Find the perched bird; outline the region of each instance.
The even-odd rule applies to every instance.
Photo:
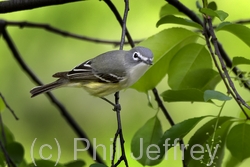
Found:
[[[148,48],[137,46],[128,51],[118,50],[110,51],[99,55],[77,66],[70,71],[54,73],[53,77],[58,78],[55,82],[33,88],[30,92],[32,97],[36,96],[42,93],[44,93],[56,88],[68,86],[73,87],[78,87],[83,88],[93,96],[101,97],[114,93],[130,86],[138,80],[146,71],[151,64],[152,66],[153,57],[153,53]]]

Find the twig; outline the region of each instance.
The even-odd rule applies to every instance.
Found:
[[[170,123],[171,126],[174,126],[175,124],[172,118],[165,107],[161,99],[160,98],[160,97],[156,88],[153,88],[152,91],[155,97],[155,101],[157,102],[159,108],[161,109],[169,123]],[[180,139],[179,142],[180,146],[185,146],[183,139]],[[185,159],[183,159],[182,162],[183,167],[186,167]],[[182,147],[180,147],[180,150],[183,151],[183,156],[186,150],[186,148],[182,149]]]
[[[117,118],[117,122],[118,126],[114,139],[113,144],[113,153],[112,157],[111,166],[114,167],[118,166],[123,160],[124,162],[126,167],[130,166],[128,164],[128,163],[127,159],[124,145],[125,141],[123,135],[121,119],[120,110],[121,112],[121,107],[119,101],[119,92],[116,92],[115,95],[115,109]],[[124,0],[125,4],[124,17],[123,15],[122,26],[122,31],[120,45],[120,50],[123,50],[124,42],[125,42],[126,26],[127,17],[129,9],[129,0]],[[116,152],[116,143],[118,136],[119,136],[121,148],[121,152],[122,154],[117,162],[114,165],[114,161]]]
[[[233,21],[233,23],[240,24],[250,24],[250,19],[247,19],[243,20]]]
[[[77,2],[81,2],[82,0],[47,0],[9,0],[7,1],[1,1],[0,4],[0,13],[6,13],[18,11],[31,9],[43,7],[45,6],[58,5],[66,3]]]
[[[1,93],[0,91],[0,96],[2,99],[5,105],[12,114],[17,121],[19,119],[16,115],[14,111],[13,109],[12,111],[12,109],[8,104],[4,97]]]
[[[183,13],[193,21],[203,26],[203,22],[199,19],[195,13],[189,9],[179,1],[175,0],[166,0],[167,2],[176,8],[181,12]],[[222,57],[225,61],[227,67],[232,68],[232,62],[228,55],[223,48],[220,42],[216,42],[218,43],[218,48],[220,52]],[[241,77],[239,78],[243,78],[243,76],[241,73],[239,76],[239,71],[242,71],[235,67],[234,66],[233,71],[235,75]],[[243,83],[244,87],[249,90],[250,90],[250,85],[244,82]],[[208,34],[209,36],[211,35],[209,34]]]
[[[3,141],[4,146],[7,142],[5,133],[4,128],[4,126],[1,113],[0,114],[0,128],[2,133],[1,133]]]
[[[3,152],[3,153],[5,157],[6,161],[8,167],[16,167],[15,163],[12,161],[5,148],[1,140],[0,141],[0,147]]]
[[[4,129],[4,126],[1,113],[0,114],[0,126],[2,133],[3,143],[0,139],[0,147],[5,157],[6,163],[8,167],[12,167],[10,166],[16,167],[16,166],[9,155],[8,154],[4,146],[7,144],[6,137]]]
[[[222,71],[223,70],[230,87],[231,87],[232,91],[231,90],[231,94],[235,94],[236,98],[234,97],[236,101],[241,101],[239,102],[247,108],[250,109],[250,106],[248,105],[247,104],[239,94],[236,89],[233,82],[232,81],[228,73],[227,69],[220,52],[218,45],[217,37],[216,36],[213,29],[211,18],[209,16],[206,18],[208,23],[210,33],[212,38],[211,40],[214,46],[216,55],[217,55],[220,61],[222,67]],[[249,117],[245,111],[243,109],[243,111],[246,116],[248,120],[249,118]]]
[[[127,29],[126,27],[127,17],[129,9],[129,0],[124,0],[125,4],[124,16],[123,17],[122,32],[120,44],[120,50],[123,50],[124,43],[125,41],[125,36]]]
[[[63,117],[75,132],[76,133],[78,137],[88,139],[88,141],[90,141],[87,135],[86,134],[75,121],[64,106],[54,97],[52,93],[49,92],[46,94],[49,99],[58,109],[62,115]],[[30,78],[38,85],[42,85],[42,83],[36,76],[29,68],[26,64],[21,57],[21,56],[18,51],[7,32],[5,28],[2,32],[4,38],[14,57],[17,61],[18,63],[23,69]],[[96,152],[93,147],[91,143],[90,144],[90,148],[89,146],[88,153],[91,155],[89,156],[93,156],[93,153]],[[97,162],[105,164],[103,160],[100,156],[101,155],[97,154],[96,159]],[[83,140],[83,143],[85,146],[86,142],[85,144]]]
[[[243,20],[231,21],[231,23],[238,24],[250,24],[250,19],[245,19],[247,20]],[[213,27],[215,30],[218,26],[219,25],[213,25]]]
[[[223,55],[227,55],[221,43],[218,42],[217,44],[220,52],[226,65],[230,70],[233,66],[231,59],[227,56],[223,56]],[[247,90],[250,90],[250,84],[248,82],[244,82],[244,80],[243,82],[244,76],[239,68],[235,66],[233,69],[234,74],[240,78],[242,82],[242,83]]]
[[[113,1],[108,0],[104,0],[104,1],[109,7],[115,16],[121,27],[123,27],[123,20],[120,15],[118,11],[112,2]],[[126,29],[125,34],[127,39],[129,43],[132,48],[135,46],[135,43],[132,38],[127,28]]]
[[[156,103],[157,101],[158,106],[162,111],[166,118],[170,124],[172,126],[176,125],[175,124],[172,118],[169,114],[167,110],[162,102],[162,100],[161,100],[157,90],[156,88],[153,88],[152,91],[154,95],[155,99]]]
[[[230,94],[231,94],[243,112],[247,118],[248,120],[249,118],[249,117],[247,113],[246,113],[244,109],[241,105],[242,104],[246,106],[245,104],[246,104],[245,102],[240,96],[236,90],[232,82],[225,65],[220,53],[217,43],[217,40],[215,34],[213,30],[211,19],[209,16],[204,16],[203,34],[206,40],[206,44],[207,44],[209,50],[215,65],[226,87],[229,95]],[[208,22],[209,29],[212,39],[211,39],[213,43],[215,50],[215,52],[218,57],[222,67],[222,69],[224,72],[224,74],[223,74],[217,61],[211,46],[209,40],[209,36],[206,27],[206,26]],[[232,90],[230,88],[231,86]],[[224,75],[225,73],[225,77]],[[227,81],[226,79],[227,77]]]
[[[65,37],[69,37],[82,40],[98,43],[108,44],[112,44],[115,45],[115,46],[120,44],[120,41],[110,40],[106,40],[89,37],[72,33],[62,30],[59,29],[52,26],[48,24],[34,23],[25,21],[19,22],[10,21],[2,20],[0,18],[0,23],[5,24],[3,25],[14,26],[19,26],[20,28],[29,27],[34,28],[38,28],[46,30],[53,33],[61,35]],[[137,43],[138,43],[142,40],[138,40],[134,42]],[[124,42],[124,44],[129,44],[128,42]]]
[[[201,25],[203,24],[202,22],[193,11],[188,8],[179,1],[175,0],[166,0],[167,2],[176,8],[181,12],[185,14],[187,16],[193,21]]]

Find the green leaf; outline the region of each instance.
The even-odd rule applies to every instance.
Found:
[[[204,93],[204,101],[206,101],[206,102],[210,100],[214,99],[222,101],[227,101],[232,99],[232,97],[230,97],[220,92],[213,90],[206,90]]]
[[[4,144],[2,145],[6,145],[5,146],[10,143],[14,142],[14,136],[12,132],[10,131],[8,127],[4,125],[3,131],[2,132],[2,128],[0,128],[0,134],[4,133],[3,132],[4,130],[5,138],[3,138],[3,135],[0,135],[0,140],[4,142],[1,142]]]
[[[241,109],[240,108],[238,112],[239,114],[239,118],[247,119],[246,118],[246,114],[245,116],[244,111],[243,113]],[[250,109],[246,108],[248,107],[243,106],[243,108],[247,115],[250,115]],[[250,105],[250,102],[247,102],[247,105]]]
[[[160,148],[161,152],[160,156],[161,158],[164,156],[165,152],[169,150],[170,148],[175,146],[179,141],[179,140],[184,138],[201,120],[207,117],[208,116],[201,116],[203,117],[198,117],[185,120],[177,124],[176,124],[166,131],[165,132],[161,138],[158,143],[158,145]]]
[[[91,164],[90,167],[108,167],[106,165],[98,163],[94,163],[96,164]]]
[[[47,160],[37,160],[35,161],[36,165],[32,163],[27,166],[32,167],[56,167],[54,166],[59,167],[65,167],[65,166],[59,163],[53,162],[55,161]]]
[[[143,46],[151,49],[154,55],[154,63],[150,68],[132,87],[133,88],[141,92],[146,92],[149,90],[153,89],[162,79],[166,74],[169,68],[169,65],[170,61],[179,50],[184,46],[190,43],[196,42],[195,41],[199,38],[198,34],[183,28],[172,28],[161,31],[157,34],[152,36],[144,41],[140,43],[140,46]]]
[[[217,31],[221,31],[222,30],[227,31],[233,34],[239,38],[246,44],[250,47],[250,30],[249,28],[245,26],[240,24],[236,24],[230,23],[226,22],[228,23],[220,24],[216,29]]]
[[[181,90],[169,90],[165,91],[160,95],[162,96],[164,101],[171,102],[189,102],[204,102],[203,96],[203,92],[201,90],[195,89],[183,89]]]
[[[197,0],[196,1],[196,8],[198,9],[202,8],[200,2]],[[198,15],[198,14],[197,13],[197,15]]]
[[[196,70],[192,70],[186,74],[185,78],[182,81],[179,87],[179,89],[188,89],[192,88],[201,90],[202,91],[209,89],[213,90],[217,84],[221,81],[221,78],[218,72],[212,69],[200,69]]]
[[[217,9],[217,4],[213,1],[209,3],[207,7],[213,10],[214,11],[218,10]]]
[[[169,77],[168,82],[170,87],[173,89],[178,90],[176,89],[181,89],[183,84],[182,83],[189,79],[187,74],[193,71],[201,69],[212,69],[212,62],[211,57],[204,45],[196,44],[197,43],[192,43],[185,46],[181,49],[179,51],[171,61],[169,68]]]
[[[204,81],[207,81],[205,85],[205,83],[204,83],[202,88],[200,89],[203,91],[210,89],[211,90],[215,89],[215,88],[220,81],[221,81],[221,77],[218,72],[213,70],[207,71],[205,69],[201,69],[200,72],[204,71],[204,74],[207,75],[207,80],[205,78]],[[198,82],[202,83],[202,81],[200,81]]]
[[[202,8],[201,7],[200,12],[206,15],[219,18],[222,22],[223,21],[228,17],[228,13],[225,12],[221,10],[217,10],[215,11],[211,9],[207,8]]]
[[[174,6],[167,3],[166,5],[165,3],[165,5],[161,7],[160,14],[160,18],[167,15],[173,15],[174,14],[183,15],[183,13],[179,12],[177,8],[174,7]]]
[[[11,157],[12,161],[16,164],[20,164],[24,159],[24,149],[22,145],[20,143],[16,142],[11,142],[13,143],[9,143],[6,147],[6,151],[7,151],[9,156]]]
[[[228,167],[240,167],[238,165],[241,163],[238,159],[230,155],[230,156],[227,157],[227,161],[225,162],[225,166]]]
[[[243,123],[234,126],[229,133],[227,139],[227,144],[226,142],[227,147],[231,153],[231,155],[238,159],[239,161],[243,161],[245,159],[250,157],[250,132],[250,125],[245,123]]]
[[[188,19],[180,18],[182,17],[177,17],[173,15],[167,15],[162,17],[161,17],[159,21],[157,22],[156,27],[159,27],[160,25],[169,23],[178,24],[186,26],[189,26],[200,29],[201,31],[203,27],[199,24]]]
[[[4,112],[3,111],[5,108],[6,107],[4,103],[2,98],[0,96],[0,112]]]
[[[5,157],[2,151],[0,153],[0,166],[3,167],[5,166]]]
[[[244,57],[234,57],[232,61],[234,67],[235,66],[244,64],[245,65],[249,65],[250,63],[250,59],[248,59]]]
[[[17,166],[20,167],[29,167],[25,159]]]
[[[195,133],[190,139],[189,141],[187,150],[184,155],[186,164],[189,166],[201,166],[201,164],[205,164],[203,165],[206,166],[220,167],[224,156],[224,148],[226,140],[227,134],[233,122],[234,121],[229,121],[233,118],[231,117],[220,117],[219,119],[215,118],[209,121],[199,128]],[[210,154],[212,156],[209,156],[209,152]],[[217,121],[217,125],[216,127],[216,123]]]
[[[161,125],[159,120],[155,115],[154,117],[148,120],[136,133],[133,137],[131,144],[131,150],[133,154],[133,157],[136,158],[138,162],[142,164],[144,166],[146,165],[150,166],[155,165],[161,162],[162,159],[159,158],[160,151],[158,148],[157,144],[163,133]]]
[[[83,167],[86,163],[82,160],[77,160],[69,162],[63,165],[66,167]]]

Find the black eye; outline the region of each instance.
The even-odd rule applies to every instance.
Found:
[[[136,51],[133,55],[133,59],[136,60],[138,60],[139,56],[137,52]]]

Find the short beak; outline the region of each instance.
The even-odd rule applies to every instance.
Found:
[[[150,65],[154,64],[153,63],[153,61],[150,57],[150,59],[144,60],[144,63]]]

